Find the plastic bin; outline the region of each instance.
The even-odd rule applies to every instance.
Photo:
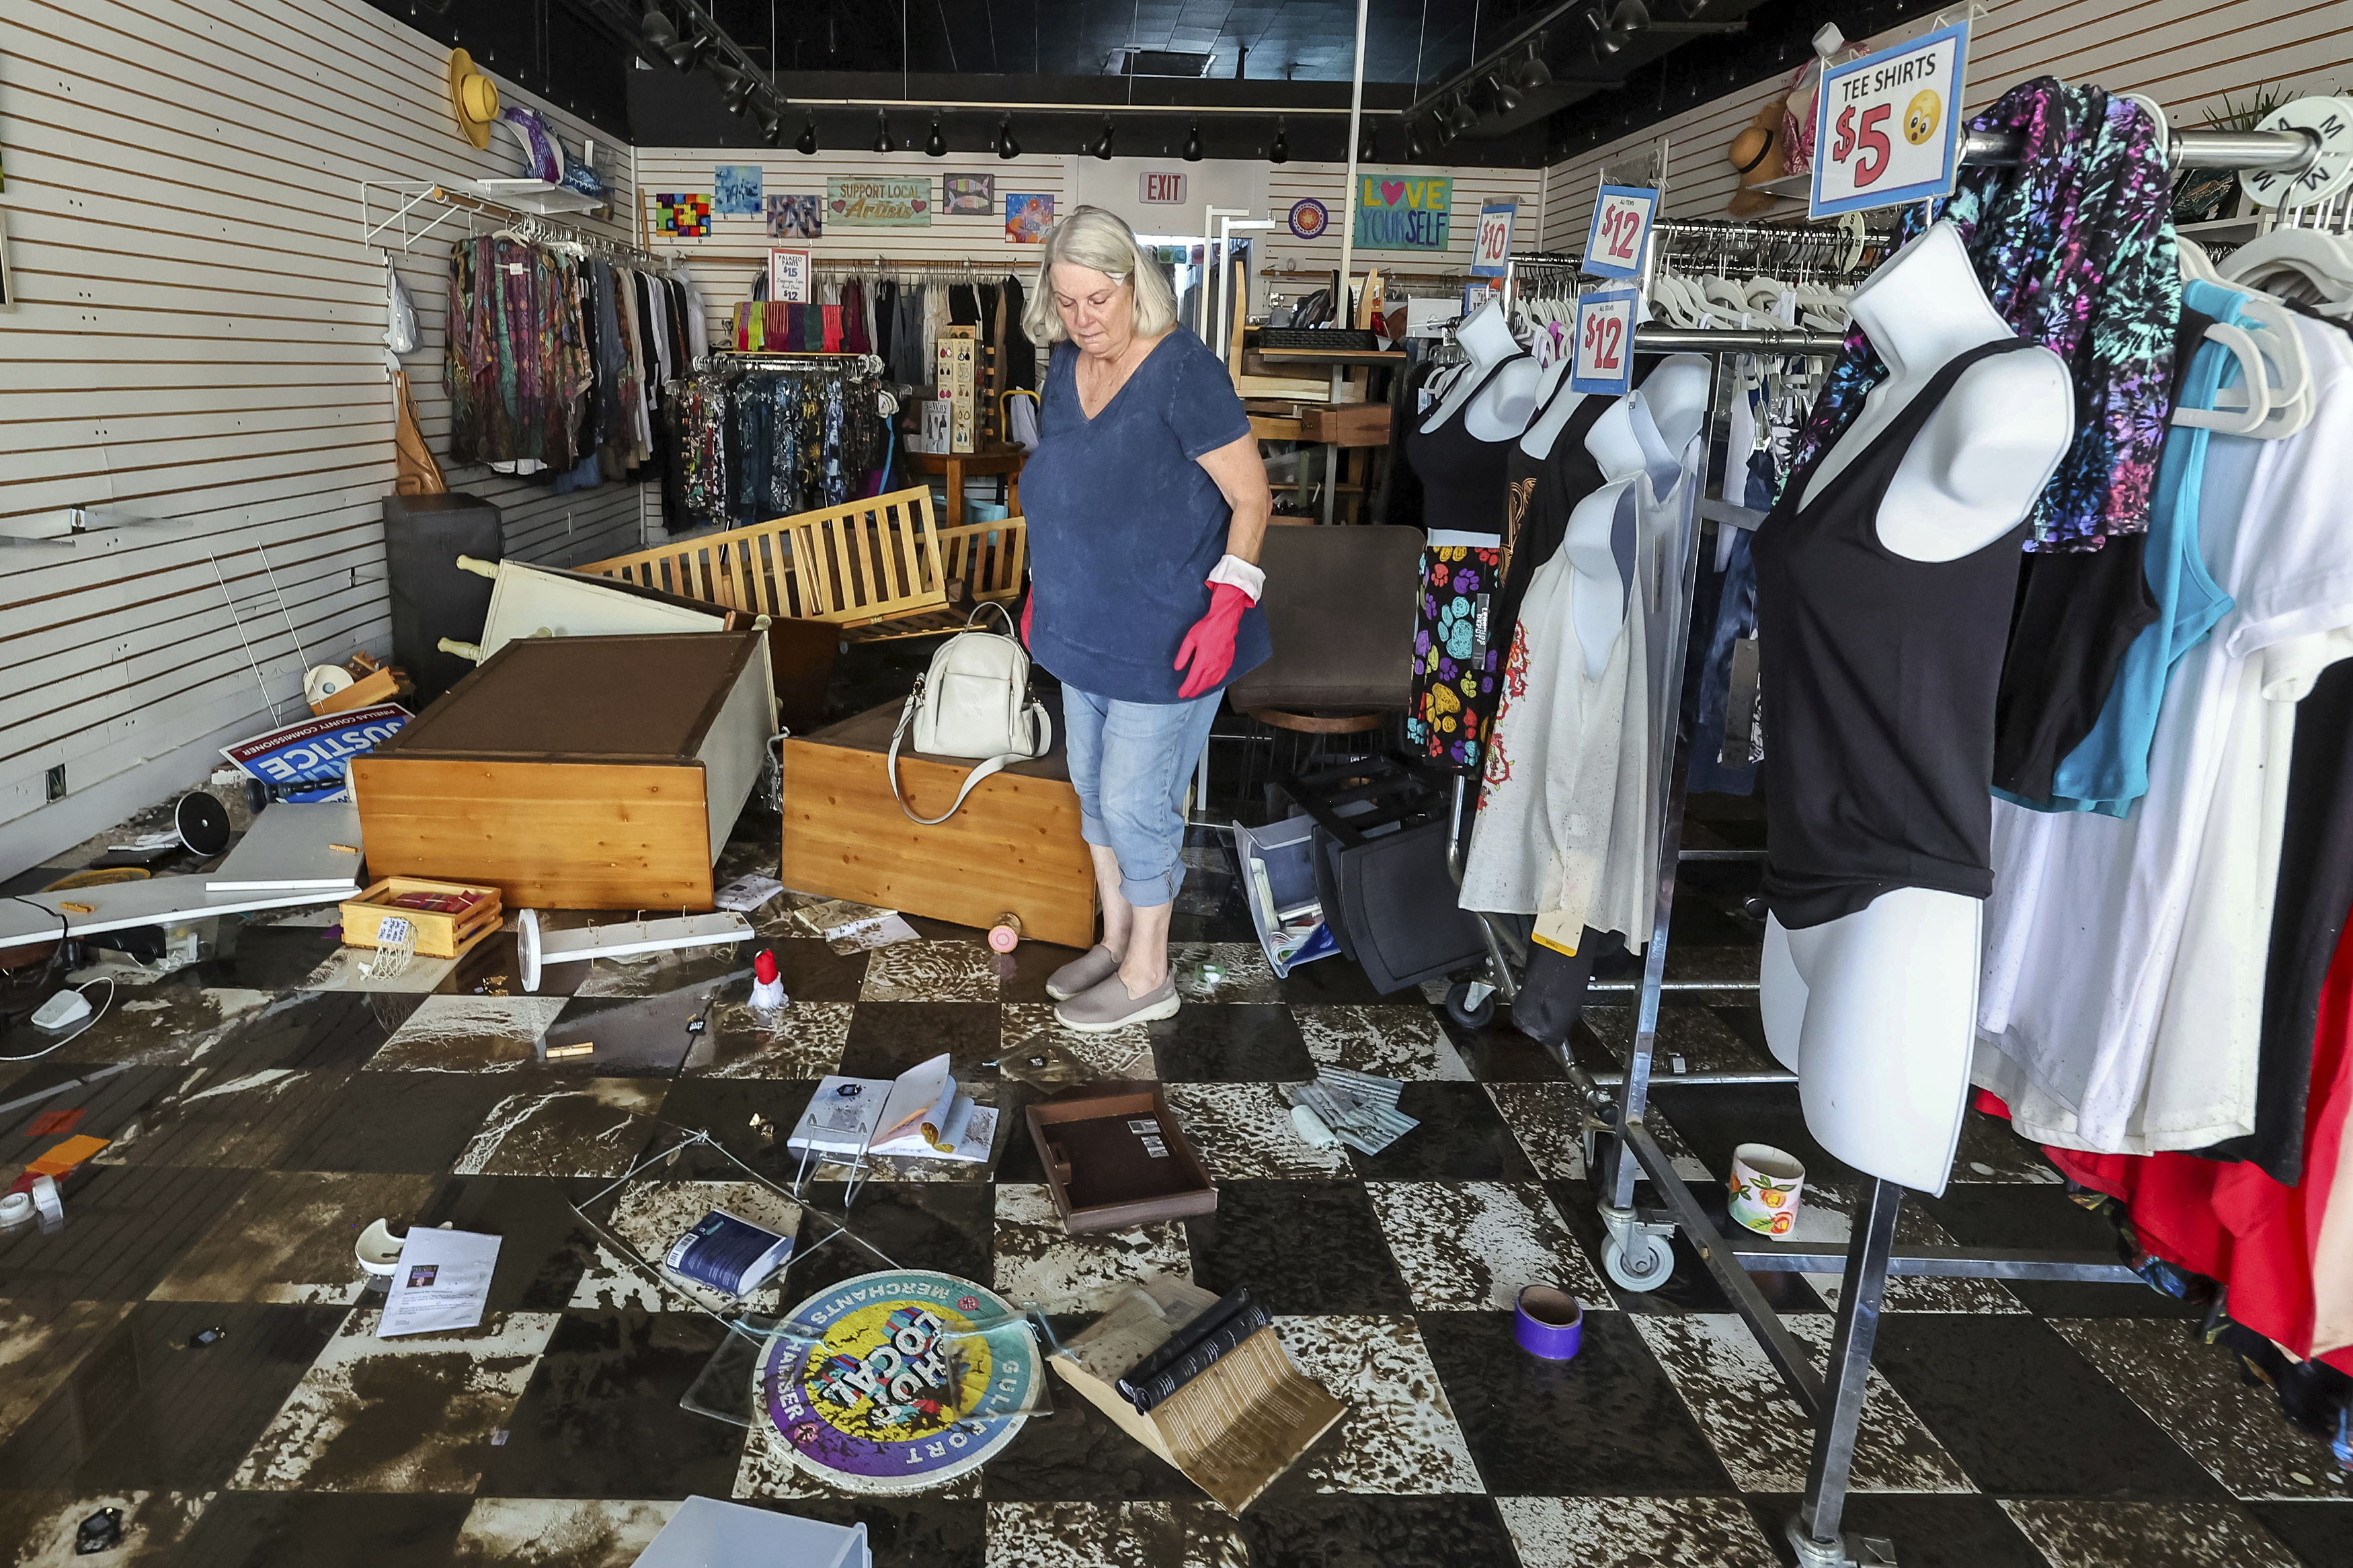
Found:
[[[1257,828],[1237,824],[1232,830],[1245,897],[1262,948],[1276,976],[1286,976],[1293,967],[1338,951],[1324,923],[1313,860],[1314,820],[1303,815]]]

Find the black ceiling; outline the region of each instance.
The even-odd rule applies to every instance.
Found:
[[[1022,121],[1021,142],[1032,151],[1075,151],[1101,128],[1098,116],[1047,110],[1098,103],[1345,105],[1352,63],[1355,0],[702,0],[723,26],[790,98],[1001,101],[1040,105]],[[1629,133],[1803,59],[1808,37],[1827,19],[1856,37],[1931,9],[1930,0],[1888,0],[1837,5],[1798,0],[1645,0],[1649,23],[1613,54],[1596,53],[1574,9],[1547,27],[1546,59],[1560,85],[1548,115],[1535,102],[1505,134],[1466,134],[1443,150],[1425,132],[1426,162],[1496,166],[1530,166]],[[607,134],[642,145],[752,144],[750,126],[717,109],[717,86],[706,76],[643,69],[628,24],[648,0],[370,0],[373,5],[582,116]],[[1395,110],[1444,83],[1559,5],[1561,0],[1371,0],[1366,39],[1366,108]],[[1203,117],[1204,150],[1209,157],[1261,155],[1271,127],[1238,116]],[[1121,118],[1120,150],[1151,153],[1185,137],[1186,116]],[[1291,157],[1314,160],[1345,155],[1339,122],[1311,118],[1287,127]],[[1122,74],[1130,49],[1208,56],[1206,78]],[[818,117],[826,145],[865,145],[873,138],[871,111],[829,110]],[[949,116],[944,125],[953,151],[978,151],[995,119],[977,113]],[[1393,118],[1376,121],[1378,158],[1403,161],[1406,137]],[[1672,30],[1687,23],[1736,22],[1741,30],[1716,34]],[[1626,0],[1589,0],[1605,14]]]

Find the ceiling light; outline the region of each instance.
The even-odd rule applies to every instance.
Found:
[[[1456,139],[1457,134],[1448,110],[1442,106],[1432,115],[1432,123],[1437,142],[1441,148],[1448,146]]]
[[[1530,44],[1527,57],[1512,69],[1512,79],[1522,89],[1533,91],[1552,84],[1553,78],[1548,67],[1541,57],[1543,37],[1540,33],[1537,42]]]
[[[1198,162],[1203,157],[1198,119],[1191,123],[1182,153],[1183,160],[1189,162]]]
[[[1478,126],[1480,116],[1469,102],[1467,89],[1458,89],[1455,94],[1451,111],[1457,132],[1468,132]]]
[[[872,151],[878,154],[887,154],[893,151],[885,112],[877,110],[877,130]]]
[[[944,157],[947,152],[939,115],[935,112],[931,121],[929,136],[925,147],[926,155],[934,157]]]
[[[667,15],[657,7],[649,6],[641,18],[640,31],[643,37],[659,48],[666,49],[677,41],[677,34]]]
[[[997,130],[995,150],[999,159],[1009,160],[1019,156],[1020,148],[1014,135],[1009,115],[1001,119]]]
[[[1287,163],[1289,155],[1286,127],[1282,117],[1278,117],[1277,129],[1269,152],[1270,162],[1278,164]]]
[[[1426,157],[1426,148],[1421,137],[1421,123],[1418,118],[1407,121],[1407,132],[1406,158],[1408,162],[1419,162]]]
[[[1364,125],[1358,153],[1358,162],[1370,163],[1377,160],[1377,127],[1368,122]]]
[[[769,146],[779,147],[783,145],[783,106],[764,96],[752,106],[752,115],[763,142]]]
[[[1605,57],[1620,51],[1634,34],[1649,26],[1650,16],[1641,0],[1620,0],[1603,21],[1599,12],[1586,14],[1599,26],[1600,35],[1594,47],[1597,55]]]
[[[804,155],[813,155],[818,153],[819,145],[813,110],[807,115],[804,130],[795,144],[797,152]]]
[[[1485,80],[1496,111],[1500,115],[1507,115],[1519,109],[1522,100],[1519,91],[1492,70]]]
[[[1093,155],[1099,159],[1108,161],[1113,156],[1113,125],[1111,118],[1107,114],[1101,137],[1092,149]]]
[[[731,114],[743,115],[759,84],[754,76],[722,63],[712,66],[712,73],[722,86],[721,103]]]

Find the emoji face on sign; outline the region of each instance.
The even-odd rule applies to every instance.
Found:
[[[1940,118],[1941,102],[1937,93],[1929,89],[1923,89],[1915,95],[1907,107],[1904,121],[1904,128],[1907,142],[1914,145],[1923,144],[1935,132]]]

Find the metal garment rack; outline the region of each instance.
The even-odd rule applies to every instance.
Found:
[[[1613,1280],[1632,1290],[1654,1289],[1672,1272],[1670,1236],[1680,1229],[1816,1428],[1805,1492],[1786,1532],[1799,1568],[1883,1568],[1895,1561],[1891,1542],[1846,1532],[1844,1512],[1886,1279],[1890,1274],[1973,1279],[2131,1282],[2139,1277],[2116,1258],[2045,1249],[1894,1247],[1903,1187],[1873,1177],[1862,1214],[1844,1249],[1722,1236],[1645,1123],[1677,873],[1683,860],[1762,859],[1754,851],[1683,851],[1682,843],[1691,741],[1677,721],[1661,836],[1654,920],[1639,986],[1636,1037],[1616,1096],[1559,1047],[1567,1075],[1585,1105],[1584,1135],[1615,1134],[1616,1146],[1603,1164],[1604,1268]],[[2169,132],[2168,156],[2176,167],[2307,169],[2318,155],[2318,138],[2295,132]],[[1757,1272],[1829,1272],[1843,1275],[1825,1374],[1756,1287]],[[1677,331],[1643,327],[1634,334],[1637,351],[1835,355],[1843,344],[1835,335],[1787,331]],[[1671,656],[1665,690],[1682,690],[1701,530],[1694,522],[1683,562],[1685,629]],[[1971,134],[1965,142],[1965,163],[2016,163],[2020,138]],[[1725,373],[1718,357],[1709,399],[1709,454],[1724,437]],[[1633,1184],[1646,1174],[1665,1200],[1663,1206],[1635,1207]],[[1750,1074],[1738,1082],[1794,1082],[1795,1075]],[[1492,931],[1488,942],[1507,991],[1510,979]],[[1656,263],[1656,246],[1645,261],[1645,292]],[[1673,1082],[1705,1083],[1697,1074]]]

